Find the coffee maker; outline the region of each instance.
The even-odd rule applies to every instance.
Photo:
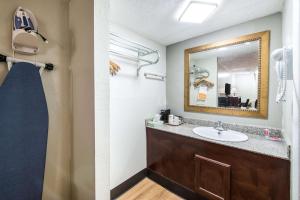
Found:
[[[168,123],[168,118],[171,112],[170,113],[170,109],[163,109],[165,110],[161,110],[160,114],[161,116],[160,120],[164,122],[164,123]]]

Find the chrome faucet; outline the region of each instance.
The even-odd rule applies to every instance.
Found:
[[[218,121],[217,124],[218,125],[214,128],[220,132],[225,130],[223,126],[223,123],[220,121]]]

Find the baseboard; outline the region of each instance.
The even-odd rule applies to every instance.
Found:
[[[190,200],[207,200],[196,193],[188,188],[185,187],[163,176],[149,169],[147,171],[147,177],[157,183],[170,191],[175,194],[185,199]]]
[[[111,200],[115,199],[127,191],[139,182],[144,179],[147,175],[147,169],[144,169],[142,170],[133,176],[128,179],[124,182],[114,188],[110,191],[111,199]]]
[[[134,186],[139,182],[145,178],[147,177],[162,186],[168,190],[181,197],[188,200],[207,200],[196,193],[189,189],[165,177],[147,168],[142,170],[116,187],[112,189],[110,193],[111,195],[111,200],[118,198],[120,196]]]

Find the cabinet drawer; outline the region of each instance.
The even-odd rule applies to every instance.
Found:
[[[230,165],[213,160],[199,155],[195,155],[195,190],[201,195],[211,200],[230,200]]]

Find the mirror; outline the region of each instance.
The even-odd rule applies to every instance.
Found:
[[[225,41],[196,47],[185,50],[185,111],[203,112],[224,114],[242,116],[267,118],[268,96],[268,73],[269,51],[269,31],[256,33]]]

